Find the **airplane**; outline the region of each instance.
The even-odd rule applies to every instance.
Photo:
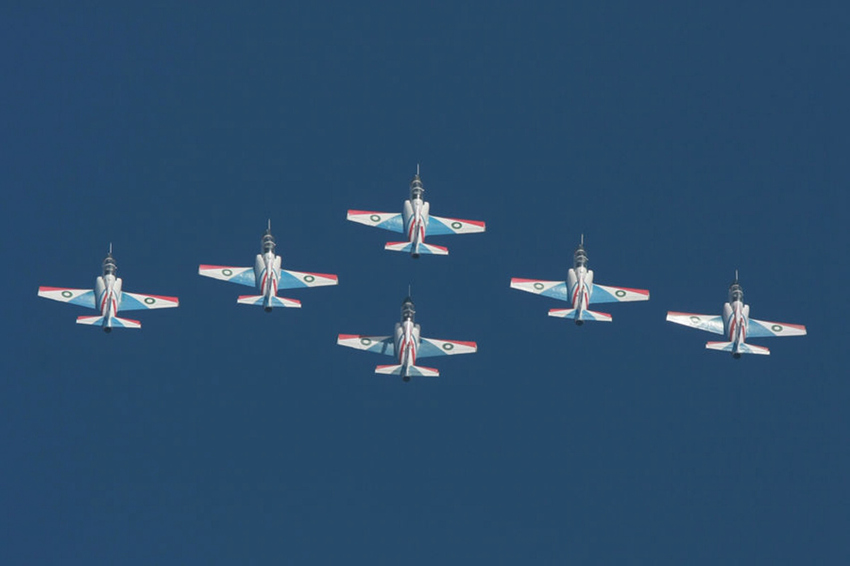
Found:
[[[130,293],[122,290],[122,279],[116,276],[117,266],[112,254],[112,244],[110,243],[108,254],[102,264],[102,275],[96,278],[94,290],[39,286],[38,293],[39,297],[101,310],[100,316],[79,316],[76,321],[79,324],[101,326],[104,332],[109,333],[114,328],[142,328],[139,321],[117,317],[117,313],[124,311],[179,307],[179,299],[175,297]]]
[[[761,321],[749,317],[749,306],[743,303],[743,292],[736,269],[735,279],[729,287],[728,300],[723,307],[722,315],[714,316],[668,311],[666,321],[726,336],[729,342],[710,341],[705,344],[707,349],[730,352],[735,359],[739,359],[742,354],[751,354],[770,355],[770,349],[745,343],[746,338],[785,336],[798,336],[807,334],[805,326],[794,324]]]
[[[425,243],[425,237],[443,235],[485,232],[485,222],[447,218],[430,215],[430,203],[423,200],[424,189],[417,164],[417,172],[410,184],[410,198],[404,202],[402,213],[387,213],[357,210],[347,210],[347,220],[407,235],[407,242],[388,242],[385,246],[385,250],[409,252],[413,258],[418,258],[420,254],[437,255],[448,255],[448,249],[444,247]]]
[[[574,252],[574,267],[569,269],[567,281],[551,281],[517,278],[511,278],[511,288],[549,297],[573,303],[571,309],[550,309],[548,316],[573,319],[576,325],[581,326],[586,320],[595,321],[612,321],[610,314],[588,310],[590,304],[649,300],[649,290],[598,285],[593,283],[593,271],[587,269],[588,258],[584,248],[582,235],[580,244]]]
[[[254,267],[234,267],[203,264],[199,266],[199,275],[256,288],[262,293],[258,295],[243,295],[238,297],[237,303],[262,306],[266,312],[271,312],[274,306],[297,308],[301,307],[301,301],[276,296],[278,290],[333,285],[338,285],[338,276],[331,274],[326,274],[281,270],[281,256],[275,254],[276,243],[272,234],[269,220],[267,229],[261,239],[262,253],[256,256]]]
[[[423,377],[439,377],[438,369],[414,365],[418,359],[437,356],[476,353],[477,343],[466,341],[440,340],[420,337],[420,325],[414,323],[415,307],[409,294],[403,301],[401,309],[401,322],[395,324],[394,336],[376,336],[339,334],[337,344],[344,346],[395,357],[399,363],[395,365],[378,365],[374,373],[402,376],[403,381],[408,382],[412,376]]]

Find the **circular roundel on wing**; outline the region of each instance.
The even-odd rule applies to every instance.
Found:
[[[157,301],[154,298],[150,297],[145,297],[144,300],[145,303],[149,305],[153,304]]]
[[[71,291],[65,290],[61,292],[62,297],[67,298],[69,298],[73,296],[73,294]]]
[[[315,277],[311,275],[307,275],[303,278],[305,282],[310,283],[314,281],[315,279]]]
[[[463,226],[461,222],[460,222],[455,221],[451,223],[451,227],[454,229],[459,229]]]
[[[370,216],[370,219],[371,221],[376,223],[380,221],[381,219],[380,215],[374,214]]]
[[[453,349],[454,348],[454,344],[447,342],[443,344],[442,347],[444,350],[449,351]]]
[[[701,318],[698,316],[693,315],[695,316],[690,316],[690,320],[694,323],[698,323],[701,322]]]
[[[535,282],[533,285],[534,288],[538,290],[542,290],[544,287],[544,285],[543,284],[539,282]]]
[[[615,291],[615,295],[618,297],[622,298],[622,297],[626,296],[627,293],[623,290],[618,289],[618,290]]]
[[[362,345],[367,346],[371,344],[372,342],[372,340],[364,337],[365,338],[361,338],[360,341]]]
[[[774,332],[780,332],[784,329],[783,328],[781,325],[777,324],[773,324],[771,328]]]
[[[232,270],[228,269],[223,269],[222,272],[222,274],[229,277],[230,276],[233,274]]]

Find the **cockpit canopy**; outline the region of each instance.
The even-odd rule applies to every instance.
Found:
[[[574,268],[582,267],[586,267],[588,262],[588,258],[586,252],[581,244],[576,250],[574,254]]]
[[[270,231],[271,230],[267,230],[262,239],[262,247],[263,253],[267,253],[272,252],[273,254],[276,245],[275,240]]]
[[[411,298],[407,297],[404,301],[401,308],[402,321],[413,321],[415,316],[415,308]]]
[[[117,265],[110,253],[104,260],[102,264],[103,272],[104,275],[110,274],[114,275],[117,271]]]
[[[414,177],[410,184],[410,199],[413,200],[418,199],[423,200],[424,188],[421,179],[417,173]]]

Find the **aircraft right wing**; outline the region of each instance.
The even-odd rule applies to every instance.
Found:
[[[805,326],[785,323],[768,322],[750,318],[747,330],[747,337],[764,337],[795,336],[807,334]]]
[[[253,267],[233,267],[209,265],[200,265],[198,273],[203,276],[239,284],[252,287],[256,287],[256,281]]]
[[[390,356],[395,356],[394,345],[394,341],[392,337],[388,336],[375,336],[355,335],[339,334],[337,344],[343,346]]]
[[[476,233],[485,231],[485,223],[481,221],[477,221],[447,218],[429,215],[429,222],[426,231],[426,236],[443,235],[455,234]]]
[[[121,295],[121,301],[117,312],[133,310],[156,309],[161,308],[171,308],[179,306],[179,301],[177,297],[150,295],[131,293],[124,291]]]
[[[475,353],[477,350],[477,343],[468,341],[442,340],[427,338],[420,338],[420,344],[417,353],[417,359],[421,358],[448,355]]]
[[[403,218],[402,213],[388,213],[354,210],[347,210],[347,220],[399,233],[404,233]]]
[[[96,309],[94,291],[90,289],[75,289],[40,286],[38,290],[38,296],[58,301]]]
[[[701,330],[723,335],[724,333],[724,325],[722,316],[719,315],[715,316],[676,312],[668,311],[666,319],[667,321]]]
[[[549,281],[528,279],[516,278],[512,278],[510,286],[512,288],[553,298],[564,301],[568,301],[567,290],[567,284],[563,281]]]
[[[286,289],[332,285],[338,285],[338,277],[333,274],[328,274],[301,272],[286,270],[280,270],[280,280],[278,284],[278,289]]]

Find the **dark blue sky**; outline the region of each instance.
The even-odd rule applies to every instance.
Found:
[[[236,8],[122,8],[4,9],[0,18],[2,238],[4,354],[0,363],[0,546],[5,564],[323,564],[332,562],[546,564],[846,564],[850,559],[847,333],[847,183],[837,164],[846,154],[846,47],[835,24],[844,15],[782,3],[586,3],[558,8],[361,2],[355,5]],[[385,358],[335,346],[337,333],[389,334],[410,283],[424,336],[478,341],[478,354],[433,360],[442,377],[410,382],[371,373]],[[417,260],[381,249],[394,235],[344,221],[346,208],[399,211],[418,161],[433,214],[487,221],[486,234],[433,239],[452,254]],[[180,296],[177,310],[140,313],[143,330],[105,333],[73,323],[86,310],[36,298],[38,285],[90,287],[110,241],[127,291]],[[235,304],[244,289],[197,276],[198,263],[251,265],[268,217],[286,268],[339,274],[340,286],[282,293],[303,302],[303,309],[272,312]],[[563,304],[508,289],[511,276],[563,280],[582,232],[597,283],[651,289],[650,302],[610,306],[613,322],[577,326],[545,315]],[[772,356],[734,359],[702,347],[711,336],[664,322],[667,309],[718,314],[736,268],[755,318],[808,325],[807,337],[754,341],[771,348]]]

